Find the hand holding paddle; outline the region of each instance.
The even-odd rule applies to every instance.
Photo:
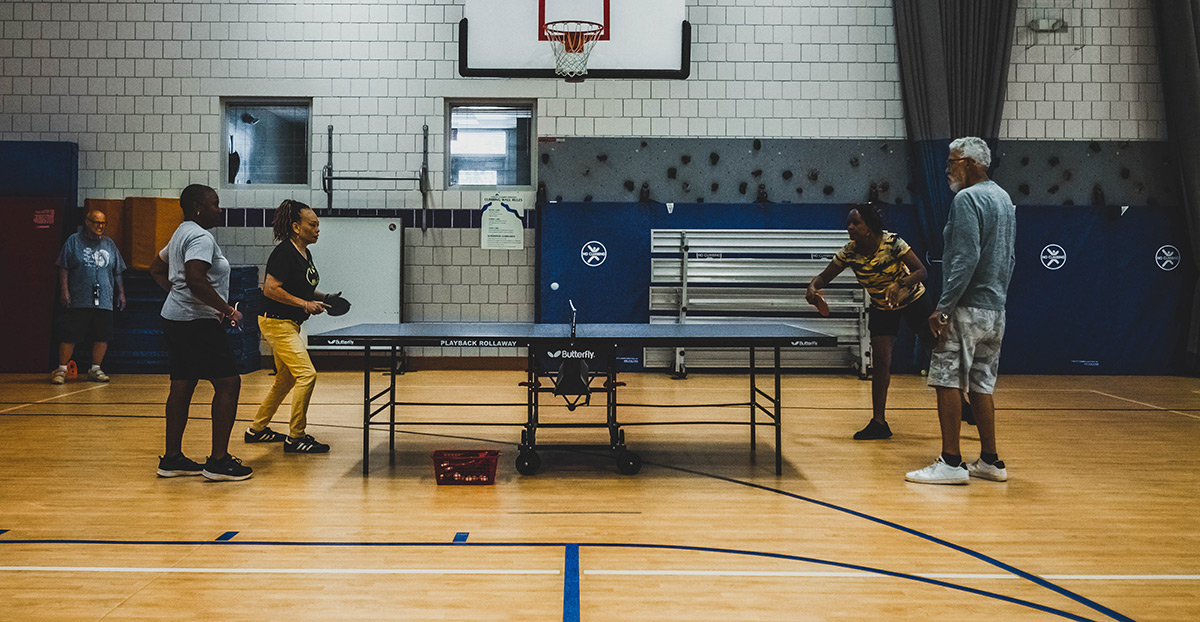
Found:
[[[816,289],[810,284],[806,293],[806,300],[815,307],[820,314],[824,317],[829,317],[830,311],[828,304],[818,289]]]
[[[350,310],[351,304],[348,300],[341,296],[341,292],[326,296],[325,303],[328,308],[329,315],[335,317],[345,315]]]

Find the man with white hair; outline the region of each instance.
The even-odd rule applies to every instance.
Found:
[[[59,269],[59,299],[63,308],[57,320],[59,366],[51,372],[50,383],[60,385],[66,382],[68,370],[77,343],[92,341],[91,367],[87,373],[88,380],[95,382],[109,382],[109,376],[100,368],[114,332],[114,310],[123,310],[126,304],[122,276],[126,266],[115,242],[104,234],[107,223],[105,212],[98,210],[88,210],[82,230],[69,236],[62,248],[56,263]]]
[[[999,482],[1008,479],[1005,465],[996,450],[994,390],[1005,323],[1006,294],[1015,264],[1015,208],[1009,195],[986,175],[992,158],[986,142],[976,137],[963,137],[951,142],[946,172],[951,190],[956,192],[944,233],[942,296],[929,320],[931,331],[939,341],[932,354],[928,383],[936,389],[943,452],[932,465],[906,474],[906,481],[928,484],[967,484],[970,476]],[[964,465],[959,440],[963,390],[968,391],[981,445],[980,459]]]

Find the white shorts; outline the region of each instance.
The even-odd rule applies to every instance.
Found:
[[[978,393],[993,394],[998,372],[1001,344],[1005,328],[1005,311],[964,307],[958,307],[953,310],[945,335],[932,352],[928,380],[930,386],[963,389]]]

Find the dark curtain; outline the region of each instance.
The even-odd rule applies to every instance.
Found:
[[[1160,71],[1164,93],[1168,136],[1175,153],[1180,175],[1184,209],[1194,260],[1200,269],[1200,259],[1196,252],[1200,247],[1200,119],[1196,116],[1200,107],[1200,0],[1155,0],[1154,7],[1156,12]],[[1194,287],[1188,344],[1189,363],[1193,371],[1200,370],[1200,281]]]
[[[965,136],[979,136],[995,148],[1003,111],[1017,4],[1016,0],[895,0],[894,9],[898,56],[908,139],[913,165],[913,194],[921,215],[921,227],[931,257],[940,258],[942,250],[942,235],[952,197],[944,173],[950,139]],[[940,282],[940,266],[931,266],[934,270],[932,282]]]

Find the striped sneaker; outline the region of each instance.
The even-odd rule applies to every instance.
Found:
[[[171,478],[185,476],[200,476],[203,469],[201,465],[189,459],[181,453],[177,456],[173,457],[160,457],[157,475],[164,478]]]
[[[330,449],[330,445],[319,442],[310,435],[306,435],[295,440],[289,436],[284,442],[284,451],[287,453],[327,453]]]
[[[249,443],[268,443],[283,442],[287,435],[271,430],[268,426],[262,430],[256,432],[251,428],[246,430],[244,434],[244,442]]]

